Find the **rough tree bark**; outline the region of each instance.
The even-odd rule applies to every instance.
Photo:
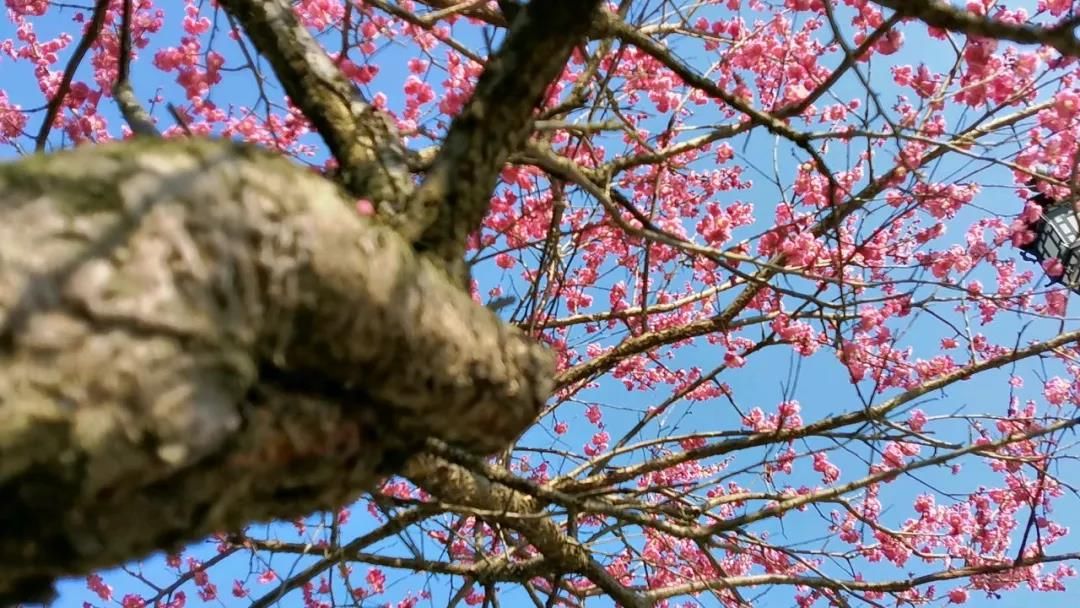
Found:
[[[0,167],[0,530],[0,604],[47,598],[57,577],[83,574],[257,520],[292,517],[348,503],[388,474],[401,471],[429,437],[487,454],[503,448],[531,422],[554,386],[550,353],[473,301],[461,285],[464,240],[481,219],[500,167],[528,138],[532,113],[587,27],[598,0],[534,2],[517,11],[508,35],[415,193],[402,165],[406,155],[386,117],[363,102],[294,17],[286,0],[221,0],[320,133],[341,167],[338,185],[266,152],[242,145],[201,140],[137,140],[31,157]],[[428,458],[409,466],[413,478],[440,473],[439,461]],[[376,201],[379,217],[361,218],[352,205],[357,196]]]
[[[0,337],[0,530],[0,590],[8,597],[60,574],[86,571],[256,519],[293,516],[346,502],[398,467],[425,437],[438,437],[487,453],[501,448],[529,423],[551,390],[552,361],[543,349],[470,299],[437,264],[417,255],[392,229],[358,215],[336,186],[286,161],[251,148],[222,142],[154,140],[96,147],[29,159],[0,168]]]

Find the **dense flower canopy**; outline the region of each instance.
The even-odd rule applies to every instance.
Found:
[[[1068,0],[970,0],[963,5],[847,0],[624,0],[608,4],[545,97],[528,140],[503,170],[481,229],[468,240],[472,295],[555,350],[557,391],[531,429],[501,457],[485,462],[448,449],[444,456],[487,481],[472,488],[419,488],[407,474],[355,505],[285,523],[228,531],[182,552],[90,577],[65,593],[92,606],[276,605],[605,605],[604,594],[624,605],[748,606],[765,599],[808,606],[958,604],[1019,590],[1061,592],[1076,574],[1074,438],[1080,395],[1080,333],[1056,259],[1035,264],[1021,257],[1040,209],[1028,200],[1038,192],[1070,202],[1080,187],[1080,44],[1073,37],[1080,5]],[[247,37],[244,23],[212,2],[6,0],[8,22],[0,25],[0,140],[6,157],[128,137],[133,133],[112,101],[117,81],[127,82],[165,137],[213,135],[255,142],[331,176],[337,161]],[[505,34],[511,2],[464,0],[293,0],[294,13],[373,107],[393,117],[418,180]],[[378,214],[377,204],[361,198],[357,213]]]

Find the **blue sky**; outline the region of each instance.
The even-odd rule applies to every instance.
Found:
[[[750,359],[747,367],[724,375],[722,381],[731,384],[742,406],[768,408],[783,399],[798,399],[808,420],[860,406],[860,397],[833,356],[827,352],[803,359],[792,359],[787,349],[768,349]],[[1008,377],[1013,370],[996,370],[949,389],[946,394],[929,396],[922,406],[929,411],[1004,412],[1007,405]],[[940,484],[966,490],[996,480],[981,463],[969,462],[960,478],[937,470],[897,481],[882,492],[896,501],[894,524],[910,516],[910,498]],[[729,407],[679,404],[645,431],[645,437],[704,429],[735,429],[740,422]],[[637,420],[640,412],[666,397],[627,391],[616,381],[605,380],[587,399],[608,405],[605,420],[614,438]],[[27,109],[45,103],[27,66],[0,57],[0,81],[12,100]],[[244,605],[228,595],[232,578],[248,578],[255,597],[268,587],[255,582],[249,557],[242,553],[216,566],[212,574],[226,605]],[[179,87],[149,64],[153,45],[134,66],[134,83],[140,96],[151,97],[159,88],[168,99],[182,99]],[[768,525],[777,542],[798,543],[826,535],[824,521],[812,513],[786,517],[783,527]],[[1047,608],[1073,606],[1080,597],[1080,592],[1035,595],[1022,591],[993,602],[973,593],[969,606],[1024,606],[1036,601]],[[405,76],[405,50],[392,46],[380,50],[377,60],[383,71],[374,88],[396,95]],[[584,420],[583,408],[563,407],[558,415],[571,421],[571,432],[558,440],[555,446],[578,450],[592,432]],[[773,158],[756,156],[755,149],[775,150],[771,138],[759,132],[731,143],[745,162],[766,168]],[[220,103],[252,104],[255,98],[245,79],[227,77],[213,94]],[[987,187],[978,202],[982,208],[1005,214],[1019,210],[1011,190]],[[63,585],[57,607],[78,606],[89,600],[96,606],[109,605],[90,596],[81,579]],[[933,348],[941,333],[931,329],[934,320],[922,318],[911,329],[903,342],[924,349]],[[387,571],[388,600],[425,585],[424,577]],[[722,354],[704,347],[681,350],[675,362],[710,369]],[[944,62],[948,57],[919,55],[924,42],[910,36],[907,45],[891,63]],[[181,5],[167,4],[166,30],[155,37],[155,44],[173,44],[178,39]],[[34,21],[40,36],[72,29],[69,10]],[[105,577],[115,588],[117,599],[127,592],[146,593],[148,588],[126,573],[114,573]],[[142,576],[166,585],[173,576],[156,557],[141,564]],[[514,279],[488,264],[477,271],[482,290]],[[351,522],[341,531],[346,537],[364,532],[372,525],[362,508],[355,508]],[[847,470],[858,470],[860,457],[870,457],[864,450],[854,453],[834,452],[833,461]],[[289,561],[280,555],[270,565],[283,576],[304,567],[312,558]],[[791,605],[789,590],[767,593],[754,605],[782,607]],[[1027,319],[996,321],[991,330],[1000,337],[1018,333]],[[1075,528],[1080,522],[1080,511],[1074,497],[1067,502],[1070,508],[1057,514],[1061,521]],[[1018,391],[1023,398],[1038,398],[1037,366],[1021,374],[1032,382]],[[1010,177],[996,168],[980,173],[978,179],[987,184],[1010,185]],[[775,200],[777,193],[764,182],[741,196],[764,201]],[[866,578],[899,576],[896,567],[864,564]],[[952,160],[935,168],[936,175],[964,174],[972,168]],[[789,178],[797,163],[782,145],[777,151],[783,175]],[[883,69],[876,70],[876,88],[885,96],[896,93]],[[547,446],[553,444],[545,427],[534,430],[525,443]],[[837,89],[839,97],[861,95],[858,82],[846,78]],[[440,606],[447,603],[438,579],[430,582],[435,596],[429,605]],[[983,211],[969,207],[954,225],[966,226]],[[802,474],[809,485],[818,480],[805,463],[792,480],[797,485]],[[295,536],[290,526],[274,526],[266,535]],[[0,22],[0,40],[14,36],[13,28],[5,21]],[[1057,545],[1059,551],[1076,550],[1080,543],[1073,539]],[[213,546],[196,546],[192,555],[212,556]],[[295,593],[282,601],[281,606],[299,605],[299,597]],[[117,113],[104,101],[100,110],[114,120]],[[32,114],[29,129],[36,130],[43,113]],[[1036,328],[1043,337],[1053,330],[1046,323]],[[381,549],[400,552],[401,543],[383,545]],[[165,126],[171,123],[166,114],[159,113]],[[197,594],[188,586],[189,599]],[[12,155],[9,148],[0,155]],[[699,123],[708,117],[699,114]]]

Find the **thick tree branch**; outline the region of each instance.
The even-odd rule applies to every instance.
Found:
[[[403,233],[423,251],[429,251],[453,268],[461,269],[466,237],[477,228],[488,208],[489,200],[499,174],[510,155],[523,145],[532,131],[532,117],[550,83],[561,73],[573,47],[584,39],[600,0],[536,0],[518,10],[503,45],[489,60],[470,101],[452,123],[444,143],[410,206],[416,210],[410,216],[423,218],[418,223],[401,227]]]
[[[403,205],[412,191],[412,182],[407,168],[405,151],[392,118],[364,101],[355,87],[338,68],[307,29],[298,22],[288,0],[221,0],[221,6],[237,20],[262,56],[269,60],[277,77],[292,101],[312,123],[324,140],[339,165],[340,180],[355,197],[371,200],[380,212],[389,217],[405,212]]]
[[[347,502],[396,469],[428,435],[483,453],[501,449],[531,422],[551,390],[552,360],[547,352],[478,304],[390,228],[355,214],[341,190],[315,174],[254,148],[221,142],[151,140],[91,147],[0,166],[0,421],[0,529],[0,600],[27,599],[57,576],[84,573],[256,520],[293,517]]]
[[[1078,23],[1074,20],[1065,21],[1059,26],[1050,28],[1024,24],[1015,24],[972,13],[968,11],[937,0],[874,0],[875,3],[892,9],[902,16],[914,18],[931,26],[968,35],[1010,41],[1022,44],[1039,44],[1053,48],[1065,56],[1080,57],[1080,42],[1073,33]]]

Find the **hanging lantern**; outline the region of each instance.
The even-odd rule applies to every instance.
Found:
[[[1059,276],[1050,278],[1053,282],[1062,284],[1080,294],[1080,222],[1072,204],[1064,204],[1052,199],[1040,192],[1031,200],[1042,209],[1041,218],[1030,226],[1036,236],[1031,242],[1021,247],[1025,258],[1041,263],[1047,260],[1058,259],[1061,263],[1065,271]],[[1029,186],[1034,187],[1033,181]]]

